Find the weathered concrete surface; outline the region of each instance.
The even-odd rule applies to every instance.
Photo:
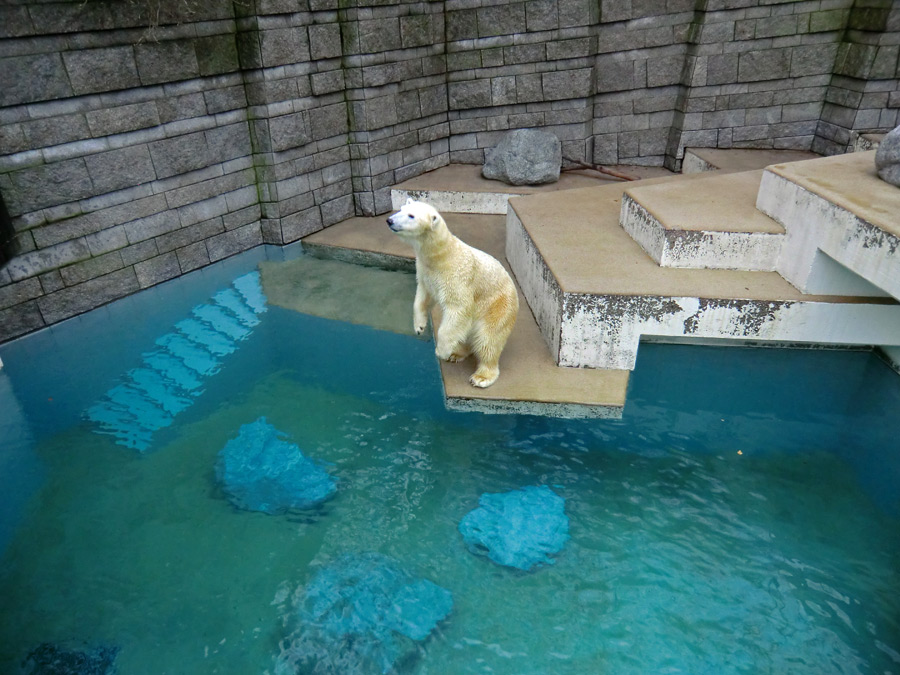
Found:
[[[486,179],[481,175],[479,166],[462,164],[443,167],[400,183],[391,190],[393,208],[398,209],[410,198],[427,202],[442,212],[491,214],[506,215],[509,197],[617,183],[619,180],[591,170],[564,171],[557,182],[538,186],[522,185],[500,185],[495,181]],[[660,167],[627,166],[614,168],[624,173],[640,178],[672,175],[669,171]]]
[[[763,169],[772,164],[812,159],[819,156],[815,153],[803,150],[749,149],[690,148],[686,150],[681,173],[685,174],[714,171],[731,172],[749,171]]]
[[[877,149],[886,134],[880,133],[862,133],[854,131],[850,133],[851,139],[848,150],[852,152],[862,152]]]
[[[715,270],[693,270],[658,267],[617,223],[624,186],[617,185],[569,191],[564,195],[540,195],[511,199],[510,222],[517,221],[520,227],[509,231],[530,238],[530,245],[508,242],[507,254],[517,278],[521,278],[526,297],[541,320],[551,319],[541,328],[561,365],[597,368],[633,368],[641,336],[712,338],[743,340],[848,344],[892,344],[900,341],[900,306],[890,300],[804,295],[776,273]],[[560,298],[558,338],[553,308],[538,293],[555,282]],[[535,249],[529,260],[541,257],[548,271],[527,271],[529,245]],[[666,180],[650,180],[644,184],[666,184]]]
[[[619,417],[624,405],[629,376],[627,370],[596,370],[561,368],[548,350],[537,324],[520,294],[520,310],[516,325],[501,356],[501,377],[488,389],[476,389],[467,383],[474,367],[471,359],[458,363],[440,362],[447,406],[453,409],[503,413],[515,412],[570,417]],[[379,261],[388,256],[413,261],[413,250],[389,231],[382,218],[354,218],[309,236],[303,240],[303,247],[315,247],[318,255],[334,254],[342,257],[353,248],[358,261],[368,255]],[[445,216],[451,231],[468,243],[490,253],[502,261],[505,237],[503,217],[450,213]],[[440,313],[434,312],[433,322],[439,326]],[[410,303],[408,321],[412,322],[412,309]]]
[[[623,197],[620,218],[621,225],[659,265],[667,267],[750,270],[770,271],[775,269],[785,230],[780,225],[757,210],[755,203],[762,171],[691,176],[692,180],[673,181],[658,185],[629,187]]]
[[[873,160],[874,152],[869,151],[769,167],[762,180],[756,207],[785,226],[787,237],[784,250],[778,264],[778,272],[803,291],[842,294],[857,293],[860,285],[826,258],[830,258],[884,292],[900,300],[900,190],[877,178]]]

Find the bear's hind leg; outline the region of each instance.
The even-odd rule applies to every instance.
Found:
[[[506,298],[500,298],[491,305],[491,310],[483,320],[477,323],[473,332],[472,340],[473,352],[477,355],[479,365],[469,381],[471,385],[482,388],[490,387],[499,378],[499,359],[515,323],[518,308],[517,303],[509,303]]]
[[[490,387],[499,377],[499,357],[505,343],[505,336],[502,336],[503,341],[498,344],[495,338],[485,334],[483,330],[479,330],[474,337],[474,351],[478,360],[478,367],[469,380],[471,385],[482,388]]]
[[[462,361],[473,352],[467,343],[469,323],[463,315],[452,311],[445,311],[442,316],[440,326],[437,331],[436,342],[436,354],[439,359],[450,362]]]

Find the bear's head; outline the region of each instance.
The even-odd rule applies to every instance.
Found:
[[[397,212],[387,218],[387,224],[392,231],[401,236],[415,238],[423,236],[439,228],[444,222],[437,210],[429,204],[411,199],[408,199],[405,205]]]

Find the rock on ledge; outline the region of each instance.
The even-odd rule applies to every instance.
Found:
[[[880,178],[890,184],[900,187],[900,125],[885,136],[878,149],[875,156],[875,166]]]
[[[532,129],[519,129],[508,132],[495,147],[487,151],[482,173],[485,178],[502,181],[512,185],[534,185],[555,182],[559,179],[562,158],[560,141],[553,133]]]

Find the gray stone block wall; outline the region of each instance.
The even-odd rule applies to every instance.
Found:
[[[900,120],[900,7],[889,0],[470,0],[380,2],[375,0],[200,0],[158,4],[162,11],[151,28],[146,4],[137,0],[54,0],[38,3],[21,1],[0,5],[0,192],[11,217],[0,233],[6,262],[0,269],[0,341],[15,337],[263,243],[285,244],[354,215],[373,215],[390,210],[390,188],[398,182],[452,162],[479,163],[505,130],[538,126],[558,134],[568,160],[679,166],[685,147],[810,148],[824,154],[844,151],[852,132],[888,130]]]

